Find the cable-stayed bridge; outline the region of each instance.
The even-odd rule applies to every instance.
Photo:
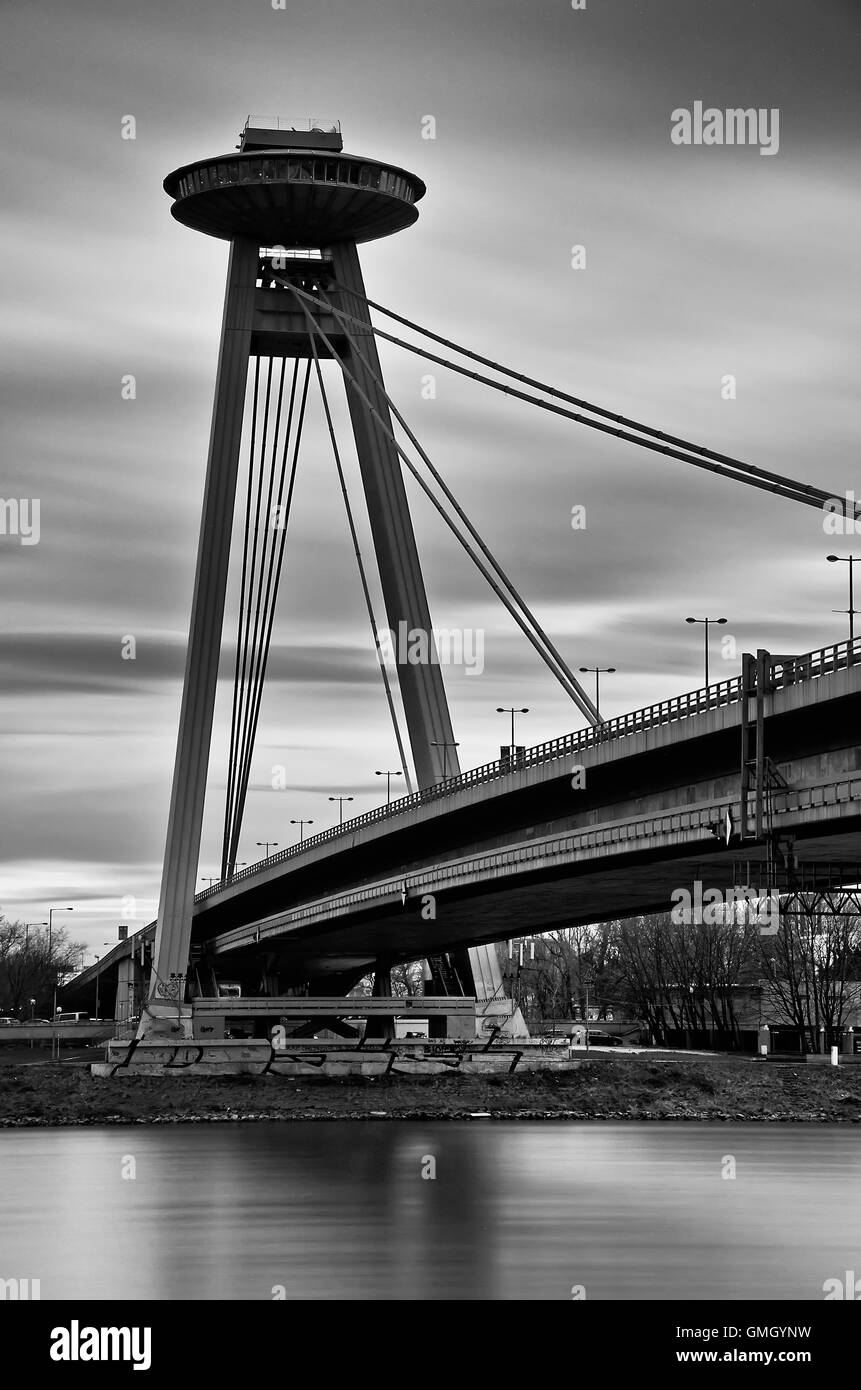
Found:
[[[677,888],[737,888],[758,894],[823,891],[858,881],[861,874],[861,763],[857,722],[861,704],[861,639],[787,660],[762,659],[769,689],[744,688],[743,676],[710,686],[526,750],[513,761],[489,763],[307,839],[196,895],[190,953],[201,982],[216,977],[241,981],[244,995],[257,996],[266,981],[313,996],[346,990],[377,966],[448,954],[455,961],[467,948],[580,922],[596,922],[667,909]],[[103,1000],[115,988],[119,1017],[145,992],[155,932],[153,923],[74,981],[74,998],[89,998],[99,970]],[[747,780],[741,767],[748,739],[752,741]]]
[[[412,226],[426,188],[420,178],[397,166],[345,153],[339,127],[304,129],[248,122],[236,152],[182,166],[164,180],[177,221],[230,243],[224,315],[161,894],[156,925],[99,962],[102,975],[117,968],[116,1000],[141,998],[139,1040],[195,1037],[195,1006],[216,995],[224,961],[243,992],[277,1017],[280,1000],[345,993],[370,972],[378,1000],[389,996],[389,970],[400,961],[426,958],[428,996],[474,997],[485,1011],[500,1006],[503,983],[492,942],[574,921],[596,921],[667,906],[671,890],[690,879],[727,886],[756,874],[763,889],[808,873],[851,875],[858,856],[858,649],[854,641],[808,654],[745,653],[740,677],[607,722],[480,533],[386,389],[377,349],[378,338],[534,408],[717,477],[822,511],[834,504],[833,494],[613,412],[458,345],[367,298],[357,246]],[[312,395],[322,407],[401,767],[414,773],[409,796],[241,872],[237,862],[307,414]],[[529,751],[512,746],[501,763],[462,773],[404,482],[411,475],[588,727]],[[207,893],[195,894],[223,628],[236,517],[241,518],[241,558],[220,880]],[[363,555],[327,384],[332,369],[344,385],[373,551],[373,564]],[[380,642],[379,601],[390,631],[426,634],[428,659],[394,655],[394,681]],[[380,327],[372,314],[392,319],[409,340]],[[66,990],[70,998],[90,985],[87,971]]]

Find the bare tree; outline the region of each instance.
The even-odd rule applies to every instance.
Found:
[[[645,1021],[655,1041],[665,1040],[668,1029],[703,1031],[715,1029],[740,1037],[737,1009],[738,986],[750,972],[755,955],[756,929],[746,908],[739,904],[706,922],[675,922],[669,913],[652,914],[614,924],[611,934],[623,987],[636,1013]]]
[[[70,940],[62,927],[54,930],[49,950],[46,934],[29,934],[25,923],[0,917],[0,1010],[26,1018],[29,999],[36,999],[35,1009],[46,1016],[52,1008],[55,986],[74,973],[76,963],[83,946]]]
[[[760,939],[760,969],[767,992],[767,1004],[778,1019],[800,1030],[805,1051],[815,1053],[834,1044],[850,1011],[858,1002],[857,972],[861,941],[861,910],[858,892],[836,892],[793,895],[788,909],[781,910],[779,930],[775,935]]]
[[[423,961],[416,961],[393,965],[390,967],[391,997],[415,997],[422,994],[423,978]],[[373,973],[362,977],[350,992],[351,997],[369,997],[373,991]]]

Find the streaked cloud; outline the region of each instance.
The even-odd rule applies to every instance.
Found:
[[[75,931],[96,950],[118,899],[133,894],[144,921],[157,895],[197,540],[226,260],[225,247],[175,224],[160,180],[186,160],[231,149],[247,109],[341,119],[347,147],[414,168],[429,185],[415,229],[362,250],[369,294],[450,338],[610,409],[820,486],[857,489],[858,267],[853,229],[861,223],[861,193],[848,172],[859,119],[857,10],[834,0],[816,6],[816,44],[809,43],[810,5],[794,0],[731,8],[714,0],[606,0],[583,11],[511,1],[295,0],[284,13],[261,4],[52,0],[8,15],[3,69],[5,221],[0,236],[6,332],[2,495],[40,497],[43,538],[29,550],[0,537],[3,801],[0,905],[13,914],[41,920],[48,899],[76,901]],[[687,611],[726,615],[741,648],[807,649],[843,637],[844,577],[823,556],[852,546],[824,537],[818,513],[721,480],[525,406],[384,345],[388,387],[461,502],[572,664],[616,665],[601,694],[608,714],[646,704],[699,682],[701,637],[683,624]],[[355,794],[358,812],[384,799],[373,769],[397,765],[319,403],[311,404],[249,800],[246,838],[289,840],[291,816],[332,823],[331,794]],[[485,630],[485,674],[446,677],[464,765],[487,762],[507,733],[497,703],[529,704],[521,736],[536,743],[582,723],[410,481],[434,621]],[[694,102],[781,108],[780,154],[671,146],[670,111]],[[236,604],[234,581],[227,620],[201,873],[211,872],[217,853]],[[351,447],[344,454],[354,503],[361,497]],[[572,505],[587,506],[587,530],[571,531]],[[120,140],[120,119],[135,114],[137,140]],[[572,245],[586,245],[587,269],[571,270]],[[273,765],[287,767],[288,791],[272,790]],[[421,118],[436,116],[437,140],[421,140]],[[436,399],[421,398],[424,372],[437,375]],[[120,379],[136,376],[136,400],[121,400]],[[738,381],[735,401],[720,398],[725,373]],[[136,661],[121,660],[122,637],[136,638]],[[345,438],[343,391],[331,396]],[[359,506],[362,553],[372,552]]]

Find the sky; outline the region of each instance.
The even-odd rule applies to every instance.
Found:
[[[0,911],[29,922],[45,921],[51,905],[75,908],[58,919],[92,956],[155,916],[168,810],[228,248],[173,221],[161,181],[174,167],[232,150],[248,113],[341,122],[345,149],[408,167],[428,185],[415,226],[360,250],[369,296],[457,342],[609,409],[830,491],[858,491],[859,272],[857,267],[860,9],[848,0],[635,0],[439,0],[316,0],[274,8],[271,0],[7,1],[2,14],[3,193],[2,498],[39,500],[39,543],[0,534]],[[825,563],[827,553],[852,554],[853,537],[825,535],[822,514],[536,411],[382,344],[387,387],[448,484],[570,664],[617,668],[601,682],[605,718],[702,684],[702,633],[685,616],[727,616],[712,645],[712,680],[737,675],[742,650],[805,651],[845,638],[846,566]],[[239,862],[260,857],[256,841],[294,842],[298,817],[323,830],[338,817],[329,795],[351,795],[357,813],[386,799],[376,768],[399,768],[319,405],[309,415]],[[516,741],[534,745],[584,724],[410,480],[408,487],[435,624],[484,634],[483,672],[445,668],[462,767],[491,761],[510,734],[497,705],[525,706]],[[673,112],[695,106],[778,111],[777,146],[673,143]],[[236,582],[232,583],[199,874],[218,871]],[[352,498],[368,536],[339,384],[331,381]],[[586,507],[586,529],[572,530],[572,507]],[[272,789],[272,768],[284,766],[286,786]],[[125,376],[135,377],[135,399],[122,399]]]

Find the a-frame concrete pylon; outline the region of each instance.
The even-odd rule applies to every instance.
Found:
[[[174,217],[184,225],[231,242],[201,527],[150,993],[140,1035],[167,1030],[189,1033],[185,986],[221,642],[249,362],[260,357],[308,358],[312,353],[308,323],[293,294],[266,274],[276,248],[278,279],[315,291],[325,286],[333,304],[368,323],[347,338],[334,315],[324,314],[319,322],[360,389],[346,389],[389,627],[432,632],[431,618],[398,455],[390,437],[391,424],[356,245],[412,225],[426,187],[404,169],[344,153],[340,132],[247,127],[237,152],[183,166],[165,179]],[[424,788],[459,770],[440,665],[401,662],[396,667],[418,784]],[[480,995],[487,998],[502,987],[494,948],[478,948],[475,976]],[[318,339],[318,355],[330,355]]]

